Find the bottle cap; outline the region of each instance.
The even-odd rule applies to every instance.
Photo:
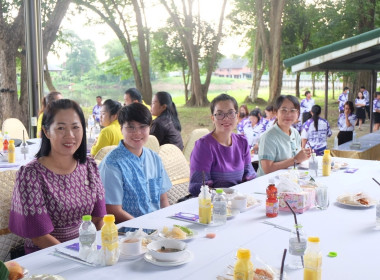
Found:
[[[103,218],[103,221],[106,222],[115,222],[115,216],[112,214],[108,214],[107,216],[106,214]]]
[[[251,255],[250,251],[251,250],[247,249],[240,248],[239,250],[238,248],[237,254],[237,258],[242,259],[250,259]]]
[[[330,154],[330,150],[326,150],[328,149],[324,150],[324,154]]]
[[[82,221],[91,221],[92,217],[91,215],[85,215],[82,217]]]
[[[215,192],[219,194],[222,194],[223,192],[223,190],[221,189],[216,189]]]
[[[14,140],[11,140],[10,139],[9,144],[14,144]]]
[[[328,257],[337,257],[337,252],[332,252],[334,251],[328,253]]]
[[[320,241],[319,237],[308,237],[308,241],[311,242],[316,243],[320,242]]]

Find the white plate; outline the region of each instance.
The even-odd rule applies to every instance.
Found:
[[[245,212],[252,209],[257,207],[261,205],[262,203],[262,201],[261,200],[257,200],[256,198],[256,203],[253,204],[244,209],[241,210],[241,212]]]
[[[164,233],[160,232],[159,231],[159,236],[163,238],[170,239],[179,240],[183,241],[190,240],[197,237],[198,236],[198,232],[192,229],[191,229],[193,233],[192,235],[187,235],[185,239],[179,239],[175,238],[167,237],[166,236]]]
[[[128,255],[121,252],[120,251],[120,256],[119,260],[132,260],[137,259],[143,256],[148,250],[146,247],[142,247],[140,254],[134,255]]]
[[[176,261],[172,262],[161,261],[156,259],[152,257],[152,255],[148,252],[144,255],[144,259],[148,262],[158,266],[163,266],[167,267],[174,266],[178,266],[189,262],[192,261],[194,256],[193,253],[188,250],[185,250],[182,258]]]
[[[348,163],[344,162],[336,161],[334,161],[334,165],[332,166],[332,170],[334,171],[342,169],[346,169],[348,167]],[[339,165],[341,167],[337,168],[335,168]]]
[[[351,207],[362,208],[368,208],[374,206],[376,203],[376,201],[370,198],[368,198],[369,202],[369,205],[364,205],[359,203],[357,204],[349,199],[350,196],[353,196],[349,194],[344,194],[346,195],[342,195],[336,198],[338,199],[336,200],[338,204]]]

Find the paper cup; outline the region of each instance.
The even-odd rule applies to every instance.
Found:
[[[240,210],[241,211],[245,210],[247,206],[247,197],[239,195],[237,196],[235,196],[231,201],[231,208]]]
[[[126,238],[121,240],[121,253],[132,256],[134,255],[138,255],[141,253],[142,249],[142,243],[140,239],[136,238]]]

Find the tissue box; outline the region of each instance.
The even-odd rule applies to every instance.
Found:
[[[303,213],[314,206],[315,202],[315,189],[313,188],[301,188],[304,190],[300,193],[286,192],[279,193],[279,210],[281,211],[285,211],[290,212],[290,210],[286,204],[285,201],[286,200],[292,208],[294,212],[299,213]]]

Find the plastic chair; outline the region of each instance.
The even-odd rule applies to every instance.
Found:
[[[189,187],[190,169],[189,165],[181,150],[176,146],[172,144],[167,144],[160,146],[159,153],[158,153],[163,163],[165,169],[170,179],[172,184],[172,188],[167,192],[169,202],[171,205],[177,202],[181,198],[189,194],[188,187]]]
[[[25,139],[28,140],[29,138],[28,132],[22,122],[16,118],[9,118],[5,120],[2,125],[2,131],[3,133],[7,132],[11,139],[23,139],[23,130],[25,134]]]
[[[190,156],[193,149],[196,141],[202,137],[211,132],[206,128],[199,128],[201,129],[196,129],[192,131],[184,147],[183,152],[184,155],[187,161],[190,162]]]
[[[117,147],[117,145],[111,145],[113,146],[108,146],[101,148],[98,152],[94,157],[94,158],[97,163],[101,161],[108,153]]]
[[[10,253],[11,249],[21,245],[24,243],[24,239],[10,232],[8,227],[9,223],[9,218],[13,191],[15,183],[16,174],[17,170],[9,170],[0,172],[0,228],[0,260],[3,261],[10,260]]]
[[[147,148],[148,148],[152,150],[157,153],[159,152],[160,146],[157,138],[153,135],[149,135],[149,136],[148,140],[144,146]]]

